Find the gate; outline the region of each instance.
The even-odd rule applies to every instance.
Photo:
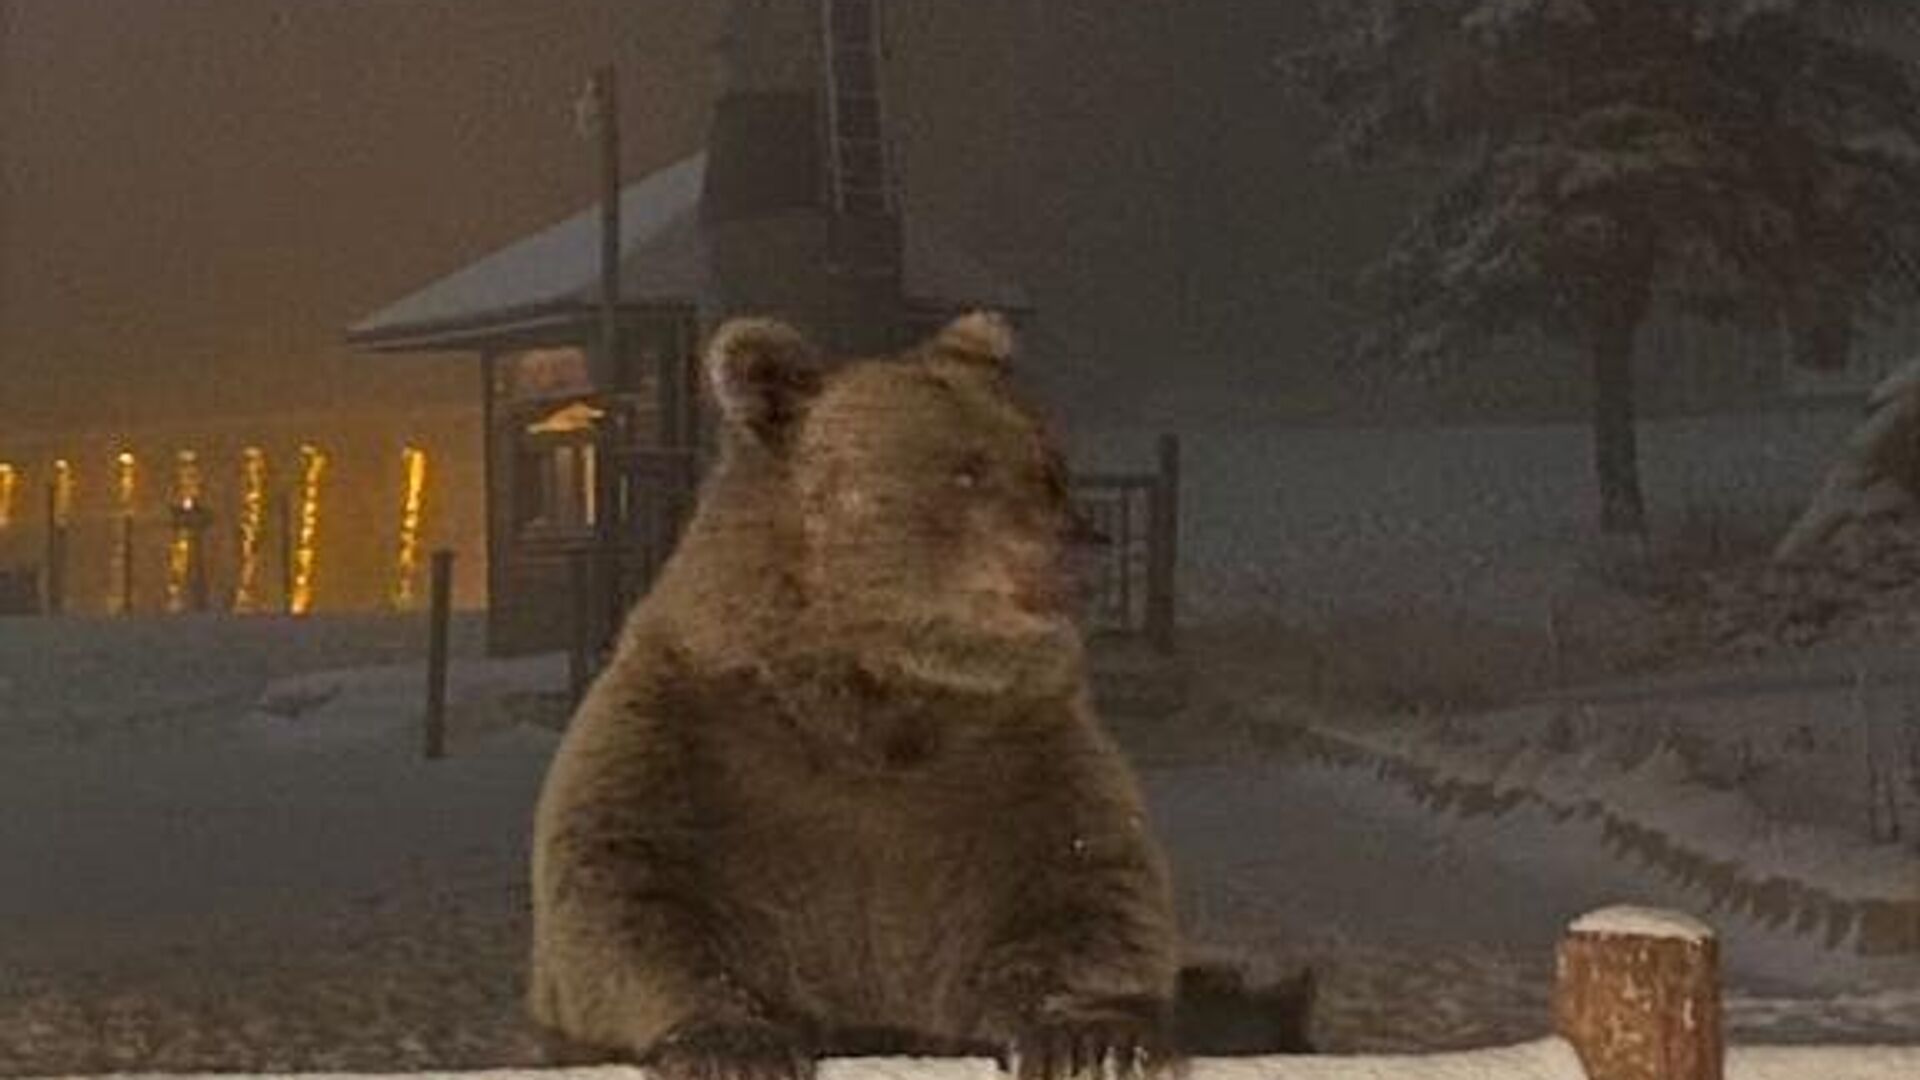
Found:
[[[1173,649],[1179,494],[1179,444],[1176,435],[1161,435],[1157,443],[1157,470],[1143,473],[1091,473],[1070,479],[1069,501],[1087,529],[1068,552],[1079,587],[1079,621],[1090,636],[1142,637],[1161,653]],[[696,449],[628,448],[613,455],[618,544],[594,567],[591,551],[579,551],[572,576],[573,668],[576,693],[618,634],[619,617],[643,596],[666,562],[694,505],[702,461]],[[609,596],[610,604],[596,607],[590,595]],[[608,591],[595,587],[598,580],[611,582]]]
[[[1071,478],[1070,497],[1076,515],[1088,526],[1089,537],[1072,548],[1073,569],[1081,587],[1081,622],[1090,635],[1144,636],[1159,652],[1172,651],[1179,498],[1179,444],[1176,435],[1161,435],[1157,444],[1157,470],[1150,473],[1091,473]]]
[[[632,448],[619,452],[613,462],[616,473],[616,517],[621,542],[613,560],[614,588],[619,611],[627,611],[644,595],[670,555],[694,503],[700,467],[697,449]]]

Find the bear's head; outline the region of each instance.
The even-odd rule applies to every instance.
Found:
[[[979,655],[985,671],[999,664],[980,650],[1017,643],[1024,650],[1045,642],[1075,650],[1063,551],[1072,523],[1063,462],[1036,413],[1016,397],[1009,377],[1015,342],[1008,324],[995,314],[977,313],[959,318],[904,354],[826,365],[816,349],[790,325],[768,319],[735,319],[717,330],[706,353],[708,377],[723,420],[723,448],[715,483],[725,486],[729,472],[749,473],[772,530],[788,535],[781,575],[796,599],[786,631],[807,648],[887,653],[903,663],[961,678],[961,654]]]

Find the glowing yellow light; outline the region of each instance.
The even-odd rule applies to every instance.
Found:
[[[115,456],[114,500],[116,519],[116,534],[110,548],[108,610],[116,614],[125,613],[130,603],[130,570],[127,531],[134,516],[137,485],[137,463],[133,452],[123,451]]]
[[[115,493],[117,508],[121,514],[132,514],[137,481],[137,465],[135,455],[129,451],[122,451],[115,457],[116,477]]]
[[[167,611],[180,612],[187,607],[189,585],[198,553],[196,549],[199,539],[196,531],[177,517],[168,546],[166,597]],[[173,492],[170,503],[176,515],[193,509],[198,505],[202,492],[202,478],[196,451],[180,449],[175,456]]]
[[[74,490],[74,471],[70,463],[64,459],[56,459],[53,463],[54,480],[53,508],[52,512],[55,524],[64,528],[71,524]]]
[[[314,579],[317,557],[316,543],[319,523],[321,484],[328,460],[323,451],[313,445],[304,445],[300,448],[301,474],[298,511],[298,531],[294,554],[294,568],[292,594],[289,599],[289,610],[295,614],[307,614],[312,608]]]
[[[198,504],[203,494],[203,479],[196,452],[192,450],[181,450],[176,453],[175,468],[174,505],[181,508],[192,508]]]
[[[0,530],[8,529],[12,526],[15,513],[15,506],[20,480],[20,474],[17,468],[10,463],[0,462]]]
[[[260,552],[265,513],[267,477],[267,462],[264,452],[259,447],[247,447],[242,450],[241,471],[241,499],[238,526],[238,571],[232,610],[238,613],[256,612],[261,609],[260,582]]]
[[[403,449],[402,455],[405,472],[405,489],[402,508],[395,580],[391,598],[395,608],[405,610],[413,606],[416,594],[415,581],[417,574],[420,532],[427,470],[427,459],[424,450],[409,446]]]

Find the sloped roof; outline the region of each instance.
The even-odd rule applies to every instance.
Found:
[[[347,330],[349,344],[379,350],[458,348],[475,337],[589,311],[599,298],[599,210],[593,207],[506,246],[373,313]],[[703,151],[628,185],[621,193],[620,301],[624,304],[692,303],[709,294],[710,277],[699,214],[707,157]],[[1025,293],[919,221],[903,220],[903,286],[908,303],[945,307],[975,306],[1024,311],[1030,304]]]
[[[505,325],[558,310],[571,311],[597,302],[600,259],[598,208],[591,208],[514,242],[385,307],[348,328],[348,342],[373,347],[402,347],[413,342],[429,348],[482,326]],[[705,169],[704,153],[691,156],[624,187],[620,201],[621,250],[620,299],[625,303],[688,301],[704,292],[707,268],[695,218]]]

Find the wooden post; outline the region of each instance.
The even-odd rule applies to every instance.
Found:
[[[276,508],[283,603],[284,609],[289,615],[293,612],[295,588],[294,543],[290,495],[283,491],[276,497]]]
[[[1722,1080],[1724,1049],[1715,934],[1707,925],[1680,913],[1621,906],[1602,909],[1576,919],[1559,946],[1553,1001],[1555,1031],[1574,1046],[1591,1080]]]
[[[485,586],[484,653],[489,656],[497,655],[506,638],[500,626],[503,609],[497,599],[507,595],[505,561],[512,546],[505,535],[506,523],[511,520],[512,502],[516,496],[511,468],[500,461],[501,440],[496,430],[498,424],[496,386],[501,366],[498,352],[483,353],[480,361],[482,424],[481,441],[483,476]]]
[[[590,602],[591,562],[589,554],[581,549],[569,552],[569,604],[570,614],[569,687],[571,703],[577,704],[583,696],[592,672],[590,660],[594,647],[593,607]]]
[[[1149,527],[1149,563],[1147,571],[1147,632],[1153,646],[1158,652],[1171,653],[1174,647],[1175,604],[1180,476],[1180,450],[1178,436],[1168,433],[1157,439],[1158,470],[1152,496]]]
[[[134,573],[133,560],[134,550],[133,543],[134,519],[132,513],[122,515],[119,543],[121,579],[119,583],[120,593],[120,615],[131,616],[134,611]]]
[[[66,583],[67,526],[60,516],[58,479],[50,479],[47,486],[46,511],[47,527],[45,557],[46,569],[44,581],[46,614],[56,616],[63,614]]]
[[[431,553],[431,592],[427,698],[425,725],[425,755],[429,760],[444,757],[446,729],[445,711],[447,691],[451,584],[454,553],[446,549],[438,549]]]
[[[177,513],[177,528],[183,530],[187,538],[187,553],[186,610],[196,613],[204,613],[209,609],[210,597],[208,567],[207,536],[212,516],[203,505],[197,503]]]
[[[620,132],[616,69],[609,64],[594,71],[591,86],[599,146],[600,186],[600,284],[598,300],[598,327],[600,338],[599,369],[595,374],[596,387],[603,391],[611,390],[618,381],[617,309],[620,280],[621,183]]]
[[[617,311],[620,286],[621,226],[621,152],[616,69],[609,64],[594,71],[589,90],[599,146],[600,197],[599,276],[597,346],[593,351],[592,380],[604,403],[604,415],[595,428],[594,497],[595,575],[604,594],[596,628],[596,648],[609,643],[619,623],[616,590],[610,587],[619,575],[619,547],[626,522],[619,510],[620,482],[615,460],[628,441],[621,404],[621,355]]]
[[[1564,690],[1567,685],[1567,677],[1564,646],[1561,630],[1558,594],[1549,593],[1546,602],[1546,632],[1551,676],[1553,685],[1557,690]]]

